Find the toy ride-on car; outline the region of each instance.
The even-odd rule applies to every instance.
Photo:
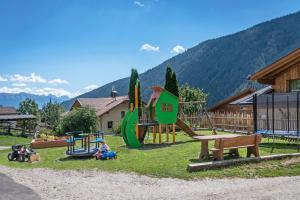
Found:
[[[112,151],[107,151],[109,152],[101,152],[101,153],[99,152],[95,154],[96,160],[102,159],[101,160],[116,159],[117,157],[117,153]]]
[[[31,155],[37,153],[32,149],[30,148],[25,145],[17,144],[12,146],[12,152],[7,155],[9,161],[17,160],[21,162],[25,162],[26,159],[29,160]]]

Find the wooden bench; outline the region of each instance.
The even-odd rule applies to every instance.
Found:
[[[259,157],[259,149],[258,145],[260,144],[261,140],[261,135],[254,134],[254,135],[239,136],[232,138],[226,138],[216,139],[214,148],[211,148],[210,151],[212,151],[214,160],[223,160],[224,158],[224,150],[229,150],[229,154],[236,155],[234,156],[239,156],[238,149],[241,148],[247,148],[247,157],[250,157],[252,153],[255,157]]]

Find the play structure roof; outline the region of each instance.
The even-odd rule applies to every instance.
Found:
[[[282,57],[276,61],[262,69],[258,71],[250,77],[250,80],[255,80],[263,84],[274,84],[274,81],[277,76],[282,72],[295,65],[295,64],[300,62],[300,48],[297,49]]]
[[[97,115],[100,116],[101,116],[112,109],[121,104],[129,101],[129,100],[128,96],[121,96],[114,98],[110,97],[106,98],[77,98],[71,109],[77,104],[78,104],[81,106],[89,106],[96,109]]]

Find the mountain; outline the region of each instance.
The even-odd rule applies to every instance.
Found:
[[[39,106],[40,109],[44,104],[45,104],[50,101],[50,97],[52,102],[56,102],[60,103],[69,99],[67,96],[57,97],[53,95],[46,96],[44,95],[37,95],[25,93],[19,93],[15,94],[9,93],[0,93],[0,105],[5,106],[12,106],[16,108],[18,108],[20,102],[26,99],[27,98],[34,99]]]
[[[256,71],[271,63],[293,50],[300,47],[300,12],[289,15],[271,20],[254,26],[245,30],[229,35],[218,38],[205,41],[186,51],[165,61],[161,64],[141,74],[140,75],[143,98],[147,99],[151,92],[149,87],[153,85],[163,85],[166,66],[170,64],[176,72],[180,84],[188,83],[193,86],[203,88],[209,95],[207,104],[211,105],[227,97],[237,91],[252,85],[259,87],[259,85],[250,83],[247,80],[248,75],[252,74]],[[119,92],[119,96],[127,94],[129,78],[125,78],[107,84],[90,92],[81,95],[78,97],[100,97],[109,96],[112,86]],[[66,108],[70,108],[75,99],[72,99],[62,103]]]

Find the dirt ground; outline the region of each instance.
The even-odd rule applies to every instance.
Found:
[[[16,169],[0,166],[0,172],[11,179],[17,184],[20,184],[32,191],[33,195],[38,194],[39,198],[44,199],[118,199],[127,200],[140,199],[178,199],[182,200],[197,199],[263,199],[298,199],[300,194],[300,176],[292,177],[263,178],[259,179],[208,179],[193,181],[165,178],[153,178],[134,174],[120,173],[113,173],[93,170],[89,171],[57,171],[46,169],[36,169],[30,170]],[[5,199],[9,199],[9,196],[14,194],[7,194]],[[1,184],[5,184],[5,180],[0,180]],[[1,194],[0,199],[5,196]],[[2,194],[5,191],[0,190]],[[12,195],[11,199],[14,199]]]

